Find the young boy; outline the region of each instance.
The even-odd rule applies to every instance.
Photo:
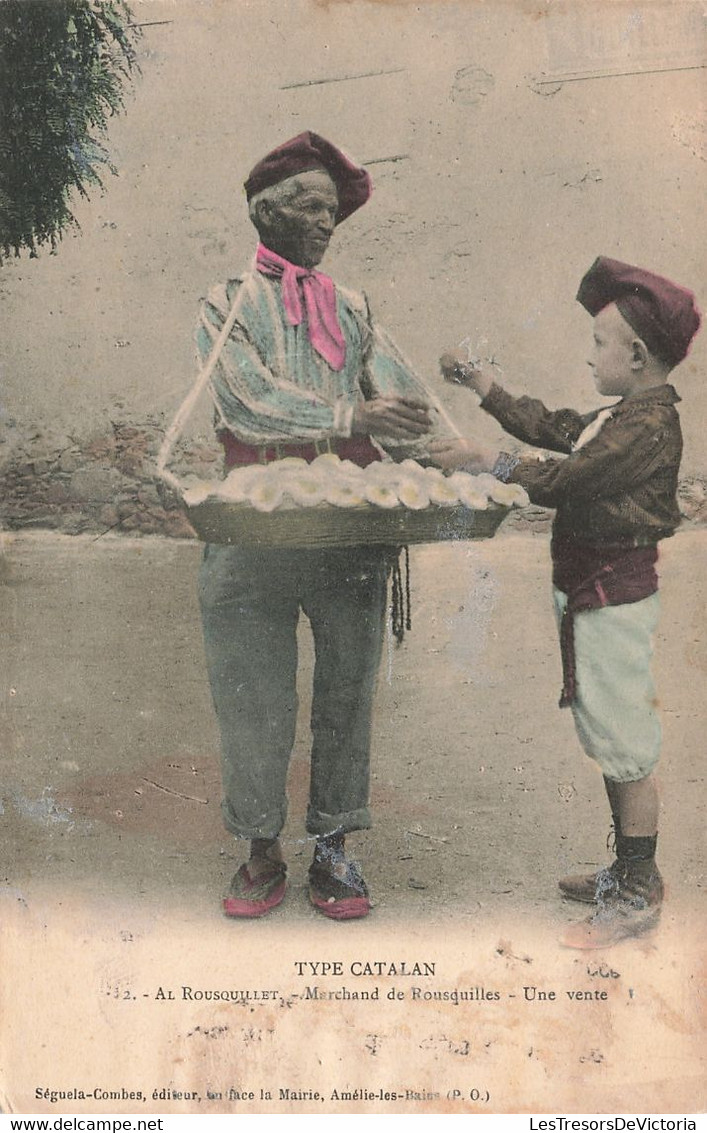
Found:
[[[491,472],[502,480],[522,484],[533,503],[556,509],[551,544],[555,603],[559,624],[564,680],[560,706],[571,706],[580,743],[602,770],[616,836],[616,861],[595,875],[566,877],[558,883],[564,896],[596,905],[590,918],[571,927],[562,943],[575,948],[600,948],[647,931],[659,921],[664,886],[655,861],[659,806],[654,774],[661,738],[650,668],[653,635],[658,615],[657,544],[675,531],[680,519],[676,498],[682,443],[675,388],[667,382],[669,373],[685,356],[701,322],[692,294],[659,275],[601,256],[582,279],[576,298],[594,318],[594,346],[590,364],[598,393],[620,399],[609,408],[585,416],[569,409],[550,411],[539,400],[507,394],[488,374],[463,361],[459,353],[442,356],[443,376],[477,391],[483,407],[511,434],[525,443],[566,454],[563,459],[503,453],[476,441],[434,442],[429,453],[442,467]]]

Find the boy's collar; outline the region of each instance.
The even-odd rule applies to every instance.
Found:
[[[649,403],[672,405],[681,401],[680,397],[672,384],[668,383],[662,383],[659,385],[646,390],[642,390],[627,395],[618,402],[614,408],[618,408],[628,403],[633,406],[642,401]]]

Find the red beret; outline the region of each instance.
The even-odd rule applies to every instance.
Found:
[[[649,351],[661,360],[674,366],[687,355],[692,340],[699,328],[701,319],[692,292],[654,273],[605,257],[599,257],[582,279],[577,296],[578,300],[593,317],[609,303],[614,302],[624,318],[642,339]]]
[[[268,153],[251,171],[244,185],[248,200],[261,191],[299,173],[316,170],[323,170],[329,174],[336,186],[338,194],[337,224],[343,221],[369,199],[372,189],[370,177],[366,170],[354,164],[342,151],[326,140],[311,131],[306,131]]]

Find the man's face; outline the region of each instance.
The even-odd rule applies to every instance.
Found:
[[[592,370],[597,391],[606,396],[625,396],[633,391],[637,376],[634,345],[637,338],[636,333],[625,320],[613,302],[596,314],[594,322],[594,347],[588,363]]]
[[[324,256],[335,227],[338,204],[338,196],[334,183],[326,172],[312,171],[298,175],[292,189],[292,194],[281,204],[263,203],[262,218],[266,225],[265,241],[270,249],[294,264],[309,268],[316,266]]]

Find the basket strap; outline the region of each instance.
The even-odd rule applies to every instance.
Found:
[[[432,406],[438,413],[441,419],[449,430],[451,436],[461,439],[462,435],[457,425],[451,418],[438,396],[428,383],[418,375],[418,381],[423,386]],[[363,295],[366,307],[367,323],[353,305],[351,309],[357,322],[369,333],[373,319],[367,296]],[[406,357],[395,342],[394,349],[401,364],[412,373],[416,372]],[[362,385],[362,391],[366,400],[369,400],[365,390]]]
[[[166,468],[174,446],[182,432],[213,372],[225,344],[236,321],[238,301],[238,293],[234,301],[218,337],[204,366],[200,371],[194,385],[180,406],[171,424],[167,430],[156,460],[156,472],[168,485],[181,494],[182,485],[176,476]]]

